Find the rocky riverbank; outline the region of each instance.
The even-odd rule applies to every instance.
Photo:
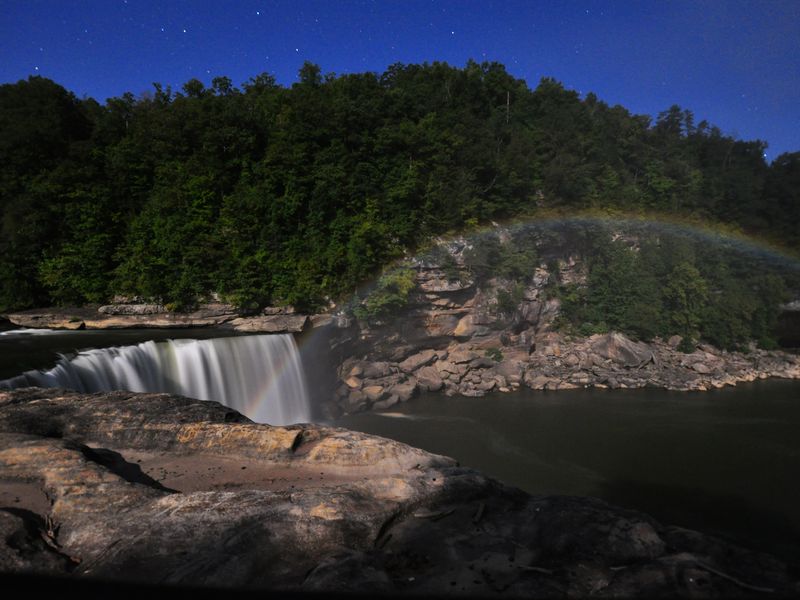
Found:
[[[659,523],[646,515],[590,498],[528,495],[437,456],[392,441],[340,429],[309,425],[274,427],[254,423],[220,404],[158,394],[113,393],[88,395],[30,388],[0,395],[0,571],[108,580],[303,591],[526,596],[609,596],[740,597],[769,592],[786,595],[800,594],[800,581],[781,561],[696,532]]]
[[[425,391],[440,391],[448,395],[481,396],[492,391],[507,392],[526,386],[535,390],[559,390],[586,387],[618,389],[650,386],[682,391],[702,391],[770,377],[800,378],[800,357],[780,351],[753,350],[748,353],[722,351],[704,344],[689,353],[678,352],[676,339],[649,343],[635,342],[620,333],[597,335],[586,338],[570,339],[557,332],[546,332],[533,338],[529,344],[504,344],[501,335],[463,342],[453,341],[442,347],[415,351],[400,360],[378,360],[350,358],[341,367],[337,396],[341,412],[353,412],[370,408],[385,409]]]
[[[208,303],[199,305],[196,310],[188,312],[174,312],[159,304],[145,303],[118,303],[96,307],[52,308],[21,311],[2,315],[11,323],[20,327],[71,330],[94,329],[161,328],[217,327],[235,331],[269,333],[297,333],[315,324],[326,322],[331,318],[323,315],[308,316],[281,309],[268,308],[260,315],[243,315],[232,305],[220,303]]]
[[[618,332],[583,337],[565,332],[559,322],[560,300],[547,289],[556,273],[559,281],[579,284],[585,281],[585,268],[576,257],[548,258],[554,269],[542,261],[526,284],[514,306],[500,306],[503,293],[519,283],[494,276],[480,285],[463,275],[455,279],[438,261],[417,259],[413,263],[415,286],[404,312],[395,318],[356,322],[355,345],[340,367],[335,413],[348,413],[372,408],[383,410],[423,392],[439,392],[451,395],[480,396],[493,391],[508,392],[526,386],[535,390],[558,390],[591,387],[617,389],[649,386],[681,391],[703,391],[769,377],[800,378],[800,356],[791,352],[761,350],[752,345],[747,352],[724,351],[707,344],[694,344],[691,352],[679,352],[680,336],[640,343]],[[462,264],[467,241],[454,241],[445,246],[455,268]]]

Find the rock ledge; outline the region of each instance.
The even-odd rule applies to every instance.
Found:
[[[748,596],[768,590],[787,595],[800,593],[800,584],[780,561],[693,531],[663,525],[644,514],[611,506],[597,499],[556,496],[531,496],[457,465],[455,461],[382,438],[318,425],[279,427],[256,424],[223,405],[162,394],[109,393],[85,395],[54,389],[27,388],[0,395],[0,571],[125,581],[315,591],[526,596]]]

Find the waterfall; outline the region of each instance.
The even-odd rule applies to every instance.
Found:
[[[257,335],[200,340],[182,339],[156,343],[149,341],[137,345],[85,350],[72,357],[61,355],[54,368],[44,371],[29,371],[19,376],[0,382],[0,389],[30,386],[67,388],[81,392],[124,390],[139,392],[167,392],[204,400],[214,400],[233,408],[257,422],[280,425],[310,421],[310,405],[298,349],[291,334],[276,335]]]

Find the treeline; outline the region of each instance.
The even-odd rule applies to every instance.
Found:
[[[735,140],[675,105],[653,120],[604,103],[590,93],[583,99],[554,80],[544,78],[533,91],[499,64],[470,62],[462,69],[443,64],[393,65],[381,74],[323,75],[316,65],[304,63],[297,82],[287,89],[265,73],[236,88],[227,77],[214,78],[210,88],[192,79],[177,92],[156,84],[152,93],[111,98],[105,104],[78,98],[54,82],[40,77],[0,86],[0,310],[46,305],[106,302],[114,293],[157,298],[180,309],[213,292],[245,308],[284,303],[312,309],[352,292],[359,283],[434,234],[538,210],[604,208],[686,214],[734,223],[753,233],[765,233],[797,249],[800,220],[800,153],[783,154],[770,166],[764,161],[764,142]]]

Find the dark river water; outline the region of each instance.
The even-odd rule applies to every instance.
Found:
[[[480,398],[448,397],[431,393],[395,407],[387,414],[371,413],[346,416],[337,425],[395,439],[446,456],[529,492],[597,496],[613,503],[647,512],[663,522],[694,528],[750,544],[800,562],[800,382],[769,380],[706,393],[683,393],[660,390],[570,390],[547,392],[527,390],[509,394],[497,393]]]
[[[698,529],[763,549],[800,564],[800,381],[769,380],[703,393],[682,393],[659,390],[567,390],[554,392],[524,391],[473,398],[427,394],[392,408],[390,412],[349,415],[333,424],[390,438],[457,459],[460,463],[532,493],[552,493],[596,496],[616,504],[645,511],[661,521]],[[205,339],[230,334],[208,329],[67,332],[41,335],[0,335],[0,380],[29,369],[52,367],[60,352],[177,338]],[[315,371],[306,367],[307,376]]]

